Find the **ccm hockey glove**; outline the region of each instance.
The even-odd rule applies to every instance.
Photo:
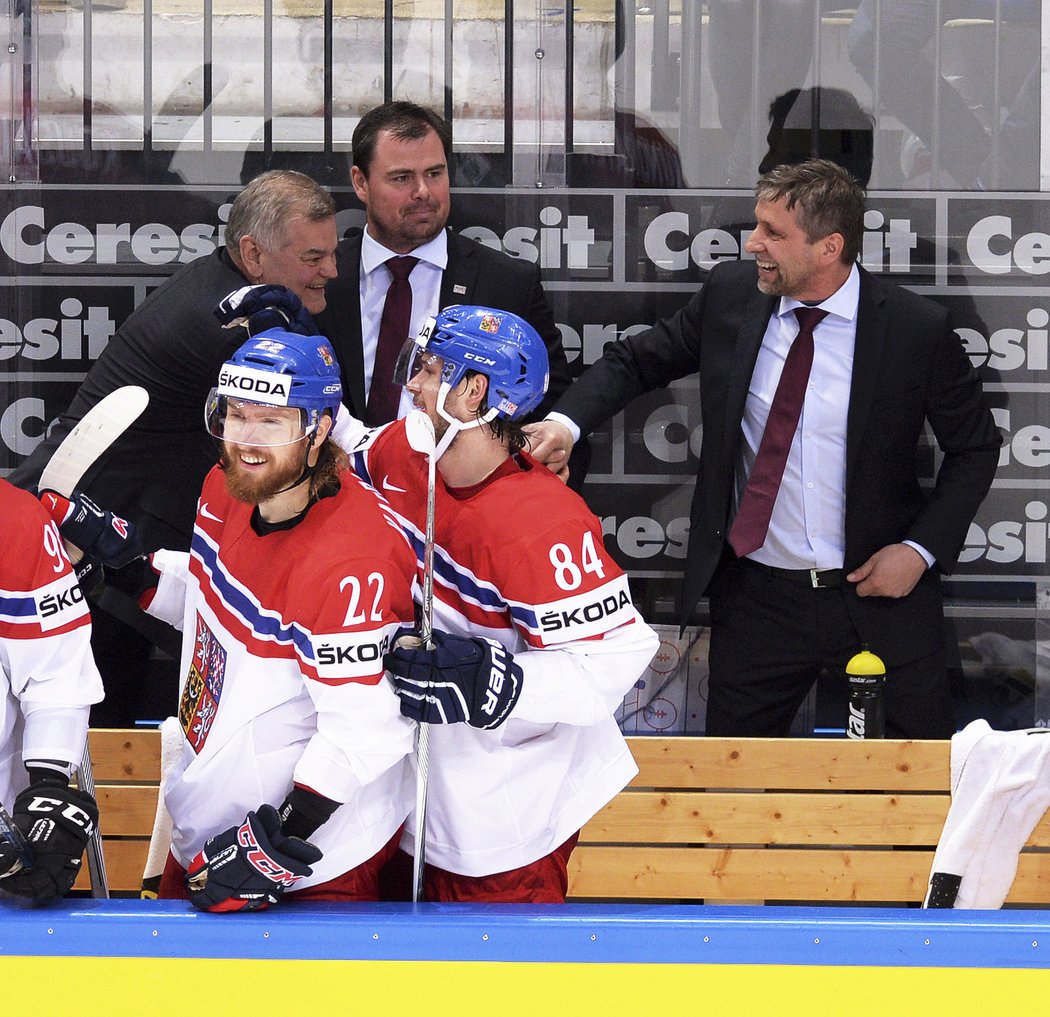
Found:
[[[256,911],[277,903],[281,896],[301,878],[312,874],[311,865],[321,859],[323,853],[309,841],[283,835],[277,810],[267,803],[254,812],[249,812],[243,823],[209,839],[202,850],[190,863],[186,877],[189,901],[198,909],[209,912]]]
[[[98,811],[94,798],[85,791],[69,787],[58,780],[45,780],[36,782],[19,794],[15,800],[12,818],[17,828],[23,833],[32,857],[32,865],[4,878],[0,886],[11,894],[36,899],[49,899],[63,896],[73,886],[79,872],[85,848],[98,820]]]
[[[433,647],[425,650],[416,636],[404,636],[396,640],[391,650],[384,657],[384,667],[393,674],[402,714],[421,723],[442,724],[465,722],[476,728],[491,729],[499,727],[513,710],[522,690],[523,672],[511,653],[496,642],[488,639],[459,637],[436,630],[432,635]]]

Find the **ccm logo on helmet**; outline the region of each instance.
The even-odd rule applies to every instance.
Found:
[[[488,366],[495,366],[496,362],[495,360],[467,351],[463,355],[464,360],[476,362]]]

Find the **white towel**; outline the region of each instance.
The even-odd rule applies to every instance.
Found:
[[[951,785],[952,803],[935,852],[929,883],[932,889],[936,877],[941,884],[960,876],[955,908],[995,909],[1002,906],[1014,880],[1020,851],[1050,804],[1050,730],[1034,729],[1001,732],[992,730],[985,720],[975,720],[951,738]],[[929,889],[923,906],[952,906],[945,902],[932,902]]]
[[[143,874],[141,897],[156,899],[157,890],[170,850],[172,827],[172,820],[164,803],[164,783],[173,770],[180,756],[183,738],[182,726],[176,717],[167,717],[160,726],[161,744],[161,776],[156,815]]]

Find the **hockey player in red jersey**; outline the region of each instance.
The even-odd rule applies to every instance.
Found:
[[[206,911],[255,910],[277,902],[286,892],[295,899],[376,900],[378,870],[394,851],[411,804],[410,755],[414,726],[399,713],[397,697],[383,669],[382,654],[399,627],[413,619],[414,560],[403,530],[381,499],[346,468],[346,455],[328,436],[341,393],[339,367],[326,340],[271,328],[252,337],[223,366],[207,407],[208,428],[221,441],[222,459],[204,480],[190,553],[159,551],[151,559],[160,581],[148,602],[148,612],[183,628],[183,683],[178,713],[185,737],[178,766],[164,779],[163,796],[173,824],[171,855],[160,884],[160,897],[183,897]],[[125,589],[135,588],[126,568],[106,577]]]
[[[0,820],[0,891],[38,899],[62,897],[74,884],[89,837],[99,819],[93,796],[68,784],[84,752],[90,706],[102,699],[103,687],[90,650],[90,615],[55,523],[35,497],[0,479],[0,518],[4,523],[4,550],[0,562],[0,801],[11,809],[14,830],[5,830]]]
[[[546,384],[546,352],[539,334],[516,315],[490,308],[459,306],[444,309],[401,354],[400,378],[435,425],[437,470],[434,564],[434,645],[425,650],[409,637],[386,655],[405,715],[430,725],[424,897],[436,901],[560,902],[566,897],[568,859],[582,825],[627,784],[637,769],[613,716],[623,697],[647,667],[659,641],[632,604],[626,576],[604,549],[600,524],[582,500],[529,455],[518,421],[541,400]],[[422,565],[427,491],[427,458],[412,449],[404,419],[361,434],[353,423],[345,426],[358,442],[351,453],[353,468],[381,492],[414,540],[418,565]],[[410,818],[398,867],[407,871],[406,855],[415,849],[415,828]]]

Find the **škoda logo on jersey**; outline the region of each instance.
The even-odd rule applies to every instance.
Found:
[[[217,388],[218,396],[237,396],[247,399],[258,399],[270,405],[288,405],[290,394],[290,379],[285,376],[241,366],[226,366],[221,369]]]
[[[33,595],[36,607],[37,620],[43,632],[51,631],[87,615],[88,611],[83,592],[71,573],[35,591]]]
[[[535,606],[538,634],[541,642],[545,645],[601,634],[633,619],[633,606],[627,584],[627,577],[622,575],[594,590],[554,602]]]
[[[365,684],[376,684],[383,676],[382,658],[387,651],[396,626],[390,626],[383,630],[357,633],[313,634],[311,640],[318,680],[334,683],[349,681],[359,681]]]

